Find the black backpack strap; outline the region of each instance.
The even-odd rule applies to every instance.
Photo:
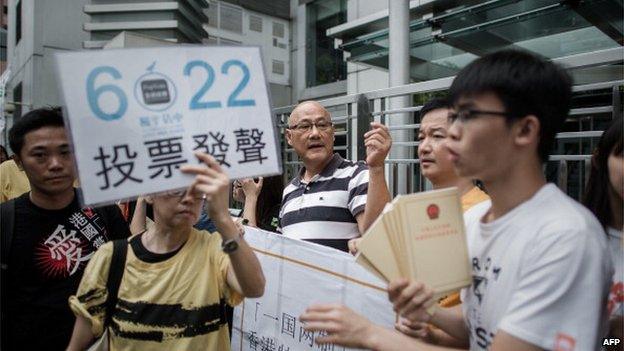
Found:
[[[126,239],[113,240],[113,249],[107,283],[107,293],[106,309],[104,325],[105,328],[109,326],[112,319],[112,315],[118,300],[118,293],[125,267],[128,243]]]
[[[0,254],[1,268],[3,272],[8,269],[8,264],[9,256],[11,251],[11,247],[12,239],[14,235],[15,211],[15,200],[10,200],[0,205],[0,220],[1,244],[0,248],[1,252]]]

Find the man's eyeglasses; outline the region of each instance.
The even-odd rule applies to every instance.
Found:
[[[330,129],[333,125],[333,123],[328,121],[318,121],[320,122],[312,123],[308,122],[304,122],[290,126],[289,125],[288,129],[303,133],[306,133],[311,131],[314,126],[316,127],[318,131],[323,132],[324,132]]]
[[[165,191],[163,195],[167,197],[176,197],[181,199],[185,196],[186,196],[188,189],[184,189],[182,190]],[[204,199],[206,198],[206,195],[201,193],[196,192],[192,192],[192,197],[197,200]]]
[[[463,109],[456,112],[448,112],[448,118],[451,123],[455,122],[457,120],[464,122],[477,117],[480,115],[508,116],[512,115],[507,112],[490,111],[486,111],[473,109]]]

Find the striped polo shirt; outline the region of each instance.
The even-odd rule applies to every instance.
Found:
[[[355,216],[364,211],[368,188],[369,175],[368,166],[363,162],[354,162],[343,159],[339,154],[335,153],[329,163],[321,173],[316,175],[307,183],[302,180],[305,168],[301,170],[298,176],[284,189],[280,214],[280,223],[283,234],[292,238],[312,241],[339,249],[346,250],[348,240],[360,236]]]

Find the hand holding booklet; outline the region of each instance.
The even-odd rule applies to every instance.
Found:
[[[390,281],[400,278],[407,278],[422,282],[434,291],[436,296],[440,297],[469,285],[471,281],[471,273],[461,205],[457,188],[445,189],[397,196],[391,203],[387,204],[382,213],[364,235],[358,247],[359,252],[355,260],[372,273],[386,281]]]

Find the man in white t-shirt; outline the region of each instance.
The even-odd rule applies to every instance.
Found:
[[[470,209],[465,216],[473,279],[472,285],[462,291],[463,310],[436,309],[430,314],[426,309],[434,304],[432,291],[418,282],[403,280],[391,282],[388,289],[395,311],[416,327],[426,328],[429,323],[469,345],[471,350],[534,350],[581,351],[598,349],[606,330],[607,314],[607,297],[613,272],[607,249],[606,237],[597,219],[586,209],[551,184],[547,184],[542,168],[555,137],[569,112],[572,92],[570,76],[554,64],[527,52],[504,50],[477,59],[460,72],[449,89],[454,108],[449,117],[453,123],[448,131],[447,148],[459,176],[482,181],[492,199]],[[328,335],[317,341],[382,350],[399,350],[418,349],[417,344],[405,336],[367,324],[344,307],[332,305],[311,306],[301,318],[310,330],[324,330]]]
[[[491,198],[491,202],[481,204],[467,212],[465,217],[473,277],[473,284],[463,291],[463,316],[445,316],[442,310],[432,316],[421,313],[412,313],[413,318],[427,321],[452,334],[459,334],[469,340],[471,350],[541,350],[592,350],[599,347],[606,323],[606,301],[613,268],[606,254],[607,244],[599,223],[591,213],[551,184],[547,184],[542,169],[555,136],[568,114],[571,96],[570,79],[566,73],[555,65],[530,54],[516,51],[502,51],[475,61],[456,77],[450,91],[455,110],[449,117],[454,121],[449,131],[447,146],[459,176],[481,179]],[[390,291],[397,309],[407,311],[414,309],[398,293],[409,291],[409,284],[392,285]]]

